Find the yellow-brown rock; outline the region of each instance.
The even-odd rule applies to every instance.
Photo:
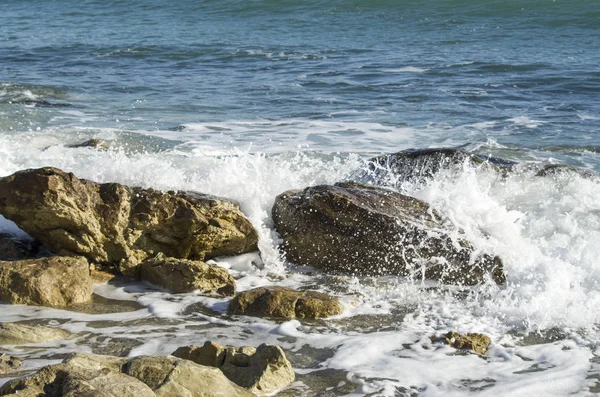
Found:
[[[308,319],[324,318],[343,313],[343,307],[337,298],[328,295],[324,293],[312,291],[297,291],[290,288],[275,286],[268,287],[262,287],[238,293],[229,303],[228,310],[229,314],[237,314],[253,316],[278,318],[291,319],[295,318]]]
[[[464,350],[471,350],[479,354],[485,354],[490,343],[491,343],[491,339],[487,336],[482,334],[476,333],[468,333],[464,335],[459,333],[452,331],[444,335],[444,342],[457,349]]]

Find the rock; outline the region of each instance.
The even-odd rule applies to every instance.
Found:
[[[311,266],[328,271],[364,275],[380,275],[391,274],[438,280],[448,284],[471,285],[483,282],[489,277],[497,283],[503,283],[505,279],[500,258],[484,254],[480,254],[464,239],[450,236],[457,234],[427,203],[387,189],[350,182],[323,185],[285,192],[276,198],[272,213],[274,223],[283,240],[283,248],[289,261],[298,265]]]
[[[268,287],[261,287],[239,293],[230,301],[228,308],[228,313],[233,314],[290,319],[297,318],[314,319],[328,317],[343,313],[343,308],[339,300],[324,293],[312,291],[297,291],[289,288],[276,286],[270,286]]]
[[[201,261],[196,261],[172,258],[167,258],[160,254],[154,258],[146,260],[139,265],[139,275],[141,279],[170,290],[175,293],[184,293],[199,290],[204,293],[223,296],[229,296],[235,294],[235,282],[232,276],[223,268],[216,265],[210,265]]]
[[[109,141],[104,140],[96,138],[93,138],[88,140],[81,143],[76,144],[66,145],[67,148],[82,148],[86,147],[93,148],[101,150],[107,150],[111,147]]]
[[[443,336],[443,341],[456,349],[465,350],[471,350],[477,353],[482,355],[486,352],[491,340],[488,336],[482,334],[474,333],[470,333],[463,335],[453,331],[452,331]]]
[[[537,171],[534,176],[541,177],[556,177],[571,178],[577,176],[586,179],[598,180],[600,177],[598,174],[593,171],[572,166],[563,164],[544,164],[542,165],[534,164],[530,166],[530,167]]]
[[[14,236],[4,233],[0,233],[0,260],[14,260],[31,259],[42,255],[44,250],[39,242],[32,240],[21,240]]]
[[[238,348],[230,346],[224,346],[208,341],[202,347],[192,346],[181,347],[174,352],[174,356],[193,361],[199,364],[217,367],[232,381],[238,385],[248,389],[257,395],[271,394],[291,384],[295,379],[294,370],[280,347],[272,345],[262,344],[257,348],[247,346]]]
[[[0,353],[0,375],[15,371],[22,367],[22,359],[14,356],[10,356],[4,353]]]
[[[61,329],[42,326],[34,326],[16,323],[0,323],[0,345],[4,346],[9,345],[18,345],[34,343],[40,343],[47,342],[59,339],[64,339],[72,335],[68,332]]]
[[[20,396],[69,397],[174,397],[178,396],[195,397],[215,397],[220,396],[243,397],[251,397],[253,394],[234,384],[218,369],[199,365],[187,360],[171,357],[146,356],[131,359],[89,354],[74,354],[65,359],[63,363],[44,367],[33,375],[11,380],[0,386],[0,396],[16,394]]]
[[[91,299],[92,291],[92,284],[90,276],[88,263],[84,257],[63,257],[58,256],[53,257],[7,262],[0,261],[0,301],[16,304],[24,304],[57,307],[63,307],[86,302]]]
[[[367,168],[354,172],[349,179],[379,185],[396,186],[405,181],[420,183],[432,178],[442,170],[451,170],[460,171],[464,165],[475,167],[482,167],[500,172],[504,174],[516,163],[488,156],[482,156],[457,149],[445,148],[435,149],[412,149],[375,157],[369,160]]]
[[[0,179],[0,214],[13,221],[22,229],[41,242],[53,252],[84,256],[91,262],[102,265],[117,265],[126,276],[136,276],[138,263],[159,253],[163,253],[168,257],[197,260],[203,260],[217,256],[238,254],[256,250],[257,232],[234,202],[194,192],[161,192],[151,189],[133,188],[115,183],[100,184],[78,178],[55,168],[46,168],[20,171],[10,176]]]
[[[133,358],[125,367],[125,373],[142,381],[154,390],[156,396],[163,397],[181,396],[200,397],[224,396],[239,397],[249,397],[253,394],[230,382],[221,371],[215,368],[199,365],[188,360],[171,357],[157,357],[148,356]]]

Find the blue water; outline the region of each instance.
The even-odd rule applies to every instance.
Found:
[[[592,1],[327,1],[181,1],[171,5],[161,1],[83,1],[75,5],[71,2],[4,1],[0,7],[0,85],[25,85],[49,104],[67,105],[94,119],[85,125],[147,131],[163,130],[190,123],[266,120],[272,121],[319,120],[342,122],[364,121],[456,136],[452,143],[484,142],[491,137],[500,144],[525,148],[600,147],[600,4]],[[82,124],[78,117],[53,117],[61,108],[44,107],[23,113],[19,88],[0,95],[1,125],[20,130]],[[336,151],[326,132],[306,142],[314,150]],[[371,151],[393,151],[386,140],[378,145],[376,137],[368,146]],[[365,134],[359,129],[351,127],[337,129],[337,134]],[[253,137],[236,136],[239,141],[260,141],[260,127]],[[445,142],[438,136],[421,143],[421,147]]]

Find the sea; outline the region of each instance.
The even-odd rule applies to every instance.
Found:
[[[345,313],[327,320],[285,321],[227,315],[227,301],[195,294],[172,294],[143,282],[95,284],[95,309],[67,310],[0,304],[0,322],[16,321],[60,328],[73,333],[71,338],[39,344],[2,347],[2,351],[25,358],[26,371],[61,361],[68,353],[79,351],[126,356],[172,353],[177,347],[211,340],[235,346],[275,343],[285,350],[296,371],[296,381],[276,396],[585,396],[600,393],[600,4],[592,0],[220,0],[79,0],[1,0],[0,5],[0,177],[31,167],[53,166],[90,180],[159,189],[194,190],[235,200],[260,233],[259,252],[213,260],[236,276],[239,291],[268,284],[319,290],[341,297]],[[347,180],[367,168],[370,158],[407,149],[450,148],[516,162],[515,171],[505,175],[467,163],[416,183],[397,178],[387,187],[424,200],[461,229],[476,248],[502,257],[507,284],[459,287],[393,276],[371,277],[327,274],[286,261],[270,212],[276,196],[286,190]],[[450,330],[488,334],[492,342],[485,355],[463,353],[436,340]],[[16,225],[2,217],[0,231],[24,237]],[[540,177],[537,169],[566,164],[565,170]],[[93,138],[103,142],[99,147],[76,146]]]

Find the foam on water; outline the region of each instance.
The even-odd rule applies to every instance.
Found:
[[[127,341],[127,354],[168,354],[180,346],[217,338],[234,345],[276,343],[287,349],[306,383],[312,375],[325,369],[345,371],[347,381],[356,385],[355,395],[374,393],[383,397],[416,392],[429,396],[474,394],[557,395],[580,392],[593,383],[598,369],[589,361],[595,357],[596,324],[600,323],[600,267],[596,260],[600,253],[596,241],[600,235],[600,184],[597,179],[570,172],[536,176],[537,168],[523,165],[507,175],[466,164],[458,171],[442,172],[425,183],[402,183],[393,187],[428,202],[446,216],[477,248],[503,257],[508,281],[506,286],[485,285],[464,290],[395,277],[369,278],[329,277],[294,268],[282,258],[277,247],[280,240],[272,225],[270,211],[275,196],[286,190],[342,180],[366,163],[364,157],[356,154],[333,155],[311,152],[256,153],[246,150],[202,151],[175,145],[156,152],[130,152],[118,147],[112,149],[70,148],[58,143],[52,132],[0,138],[0,176],[22,169],[51,165],[98,182],[114,181],[132,185],[165,189],[196,190],[238,200],[244,212],[260,232],[260,253],[214,260],[236,276],[239,291],[269,284],[316,288],[342,294],[346,313],[323,323],[304,324],[294,321],[279,323],[264,319],[235,318],[225,315],[226,301],[193,294],[173,295],[144,284],[124,286],[96,285],[95,294],[111,299],[136,302],[144,307],[132,312],[103,314],[77,313],[56,309],[3,305],[0,321],[31,320],[69,330],[75,334],[74,339],[43,345],[46,352],[31,356],[43,364],[45,355],[79,351],[86,345],[90,351],[107,351],[105,340]],[[430,338],[450,330],[487,333],[495,342],[485,357],[461,355]],[[307,346],[327,353],[328,358],[303,365],[301,361]],[[3,219],[0,229],[15,232],[15,228]],[[557,339],[544,336],[554,329],[562,336]],[[13,347],[11,353],[26,354],[21,347]],[[539,332],[539,340],[531,341],[530,332]],[[494,150],[493,141],[485,147]]]

